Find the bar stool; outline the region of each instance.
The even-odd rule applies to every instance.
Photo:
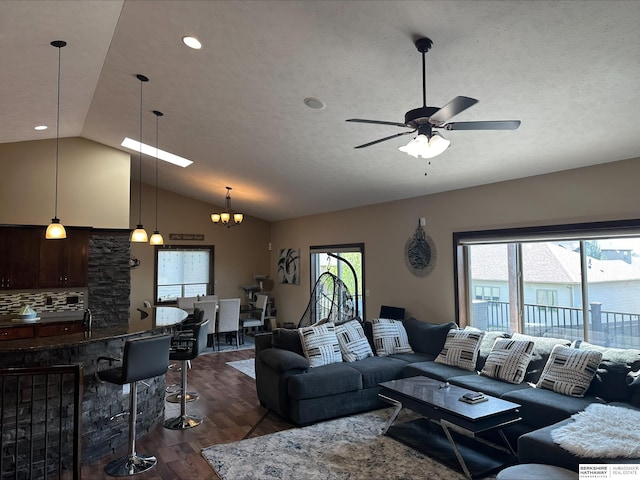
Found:
[[[137,453],[135,449],[137,410],[137,382],[146,379],[155,377],[166,373],[169,361],[170,335],[160,335],[129,340],[125,344],[121,367],[112,368],[100,372],[96,371],[96,376],[99,381],[119,385],[130,384],[128,455],[114,460],[105,466],[104,471],[110,476],[131,476],[145,471],[153,467],[158,462],[155,456]],[[109,357],[99,357],[97,361],[107,360],[111,363],[120,359]]]
[[[170,360],[178,360],[182,362],[181,371],[181,392],[187,392],[187,362],[196,358],[206,347],[209,320],[206,320],[194,325],[190,335],[188,337],[186,331],[172,338],[169,356]],[[197,426],[203,421],[202,417],[191,415],[187,415],[186,411],[187,395],[180,395],[180,401],[181,409],[180,416],[168,419],[164,423],[164,427],[175,430],[183,430]]]
[[[188,335],[192,332],[194,325],[199,323],[204,320],[205,311],[197,307],[194,310],[193,315],[188,316],[186,320],[179,325],[176,329],[176,336],[184,335],[186,331]],[[179,384],[171,384],[166,387],[165,390],[169,395],[166,397],[166,401],[173,403],[181,403],[182,391]],[[197,392],[187,392],[186,402],[191,402],[197,400],[199,396]],[[179,371],[183,368],[182,364],[170,364],[169,369],[173,371]],[[190,361],[185,365],[189,368],[191,368]]]

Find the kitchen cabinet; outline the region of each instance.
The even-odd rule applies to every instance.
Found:
[[[82,322],[66,322],[62,323],[52,323],[37,325],[36,328],[36,337],[45,337],[62,335],[74,333],[80,333],[84,331],[84,327]]]
[[[0,231],[0,290],[33,288],[37,286],[38,277],[40,238],[44,238],[44,231],[39,228],[16,228],[2,227]]]
[[[7,340],[16,340],[30,338],[35,338],[35,326],[18,326],[16,327],[10,327],[4,328],[0,327],[0,341]]]
[[[48,240],[44,239],[40,242],[39,257],[39,274],[38,287],[43,288],[70,287],[82,287],[88,284],[88,248],[90,232],[86,230],[67,229],[67,238],[59,240]]]

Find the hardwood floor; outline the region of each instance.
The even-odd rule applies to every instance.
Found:
[[[203,423],[196,427],[181,431],[169,430],[160,425],[148,435],[136,441],[136,452],[157,456],[158,464],[147,472],[131,477],[137,480],[207,480],[218,478],[200,453],[201,449],[211,445],[241,440],[266,411],[258,402],[254,379],[229,366],[225,362],[253,358],[255,351],[251,349],[202,355],[194,360],[188,374],[188,390],[200,393],[198,401],[187,403],[187,412],[205,417]],[[104,466],[113,459],[126,454],[123,450],[94,464],[83,466],[81,477],[85,480],[102,480],[109,477],[103,471]],[[294,427],[274,414],[269,414],[251,435],[253,437],[288,429]],[[166,403],[165,417],[179,416],[179,404]],[[167,384],[179,383],[180,373],[170,370],[166,376]]]

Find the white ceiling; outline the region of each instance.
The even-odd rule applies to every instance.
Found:
[[[0,38],[4,44],[0,72],[0,143],[55,138],[57,51],[49,42],[63,39],[69,43],[62,51],[60,136],[81,136],[119,149],[124,136],[139,138],[140,83],[134,75],[141,73],[151,78],[144,86],[143,142],[155,145],[155,108],[165,113],[160,122],[160,147],[195,161],[188,169],[161,164],[159,186],[216,205],[224,205],[225,186],[232,186],[232,208],[271,221],[411,197],[640,156],[640,2],[634,1],[169,1],[132,0],[52,1],[0,1]],[[421,57],[413,45],[414,36],[429,36],[435,44],[427,56],[427,104],[440,107],[459,94],[480,100],[452,121],[521,119],[519,131],[454,131],[442,133],[453,145],[430,164],[397,151],[411,137],[405,136],[359,150],[352,147],[402,131],[397,127],[344,122],[351,117],[403,122],[405,111],[422,106]],[[143,182],[154,184],[154,159],[143,157]],[[180,43],[187,34],[198,36],[204,47],[197,52]],[[328,107],[314,111],[303,104],[305,97],[319,97]],[[133,154],[132,173],[137,179],[138,157]],[[37,133],[33,126],[44,123],[53,127]]]

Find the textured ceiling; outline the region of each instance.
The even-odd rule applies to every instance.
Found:
[[[640,28],[640,1],[325,1],[11,1],[0,1],[0,37],[4,44],[0,74],[0,143],[55,138],[55,127],[40,133],[32,129],[37,124],[55,125],[57,52],[48,42],[59,38],[69,43],[62,51],[61,137],[80,136],[117,148],[125,136],[138,139],[140,86],[135,74],[145,74],[143,142],[155,145],[155,108],[166,114],[160,121],[160,147],[195,161],[188,169],[161,164],[159,186],[218,206],[224,203],[225,186],[232,186],[233,208],[267,220],[285,219],[630,158],[640,157]],[[359,150],[352,147],[402,131],[399,127],[346,123],[347,118],[364,118],[403,122],[405,111],[422,106],[421,59],[413,44],[415,36],[429,36],[435,44],[427,56],[427,104],[440,107],[459,94],[479,99],[479,103],[452,119],[458,121],[521,119],[520,130],[443,132],[453,145],[430,164],[397,151],[410,137],[402,137]],[[154,159],[143,157],[143,181],[154,184]],[[198,52],[184,47],[181,36],[196,35],[204,45]],[[305,97],[319,97],[328,107],[314,111],[303,104]],[[132,175],[137,178],[137,156],[133,154]]]

